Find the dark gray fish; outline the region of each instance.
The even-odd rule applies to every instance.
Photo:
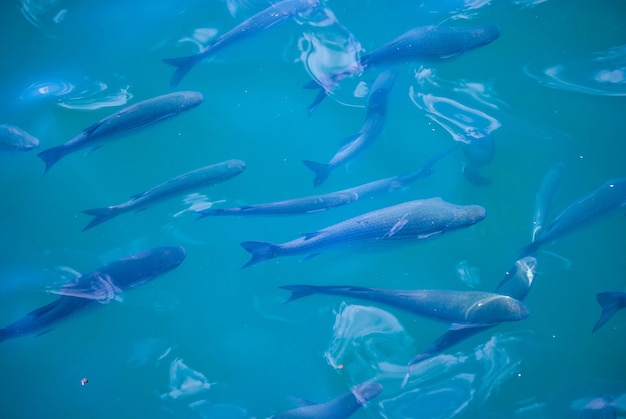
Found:
[[[622,291],[610,291],[606,292],[601,292],[596,294],[597,300],[602,309],[601,315],[594,327],[593,332],[598,330],[616,313],[620,310],[626,308],[626,292]]]
[[[182,263],[185,258],[185,250],[181,247],[161,247],[140,252],[116,261],[81,276],[74,280],[67,283],[55,293],[61,294],[56,300],[29,313],[24,317],[0,330],[0,341],[32,334],[42,334],[49,331],[58,323],[73,315],[95,308],[114,299],[118,299],[121,292],[134,287],[139,286],[175,268]]]
[[[320,163],[307,160],[303,160],[304,164],[315,173],[314,186],[319,186],[326,180],[332,171],[352,160],[354,157],[372,144],[382,131],[384,125],[388,98],[398,73],[394,71],[386,71],[379,74],[372,85],[367,107],[366,116],[359,133],[344,140],[344,144],[341,148],[331,159],[328,163]]]
[[[395,176],[371,182],[351,188],[330,193],[274,202],[248,205],[244,206],[227,208],[209,208],[198,212],[201,218],[209,216],[237,216],[248,215],[259,216],[294,215],[325,211],[331,208],[350,204],[360,199],[371,198],[379,194],[390,192],[406,187],[416,180],[430,175],[433,171],[433,165],[458,147],[454,146],[435,155],[417,171],[403,175]]]
[[[492,134],[481,132],[473,132],[465,135],[466,142],[461,144],[466,158],[466,162],[463,168],[463,175],[469,182],[477,186],[487,186],[491,184],[491,180],[480,173],[480,167],[487,165],[491,162],[495,154],[495,146]]]
[[[525,247],[522,251],[522,255],[528,255],[533,253],[546,243],[548,243],[606,216],[624,206],[626,202],[626,178],[611,179],[598,188],[571,204],[564,210],[544,229],[539,230],[535,237],[534,241]]]
[[[267,242],[249,241],[240,243],[253,256],[242,268],[256,264],[262,261],[282,256],[303,255],[313,256],[329,249],[342,248],[368,249],[383,248],[392,245],[401,245],[435,237],[447,232],[469,227],[485,218],[485,208],[476,205],[460,206],[443,201],[439,198],[411,201],[370,212],[347,220],[282,244],[275,244]]]
[[[28,151],[39,147],[39,140],[19,127],[2,123],[0,126],[0,153],[6,153]]]
[[[170,179],[148,190],[133,196],[131,199],[121,204],[101,208],[86,210],[83,213],[96,217],[90,221],[83,230],[84,231],[124,213],[143,210],[153,204],[200,187],[207,187],[227,180],[241,173],[246,167],[244,162],[240,160],[230,160],[191,171]]]
[[[37,155],[46,163],[46,172],[59,160],[68,154],[87,148],[94,149],[98,148],[111,140],[171,118],[185,111],[195,108],[203,102],[203,95],[197,92],[183,91],[168,94],[149,99],[124,108],[89,127],[73,138],[62,145],[45,150]]]
[[[192,55],[178,58],[162,59],[163,62],[176,68],[171,80],[171,87],[176,86],[193,67],[201,61],[212,56],[222,49],[242,40],[256,35],[295,15],[309,11],[315,8],[320,4],[319,0],[285,0],[275,3],[241,23],[222,35],[220,37],[197,53]]]
[[[529,313],[527,307],[520,301],[510,297],[488,292],[440,290],[395,290],[349,286],[289,285],[278,287],[293,292],[287,302],[315,294],[336,295],[381,303],[413,313],[430,319],[457,325],[457,328],[478,327],[500,323],[525,319]]]
[[[541,184],[535,200],[535,206],[533,218],[533,222],[532,241],[535,241],[538,232],[542,229],[548,215],[551,210],[557,190],[559,186],[562,176],[565,167],[563,163],[558,163],[550,168],[546,173]]]
[[[536,259],[533,257],[526,257],[517,261],[511,269],[505,273],[505,277],[497,287],[494,293],[510,297],[516,300],[523,301],[530,290],[536,274]],[[457,329],[450,329],[427,347],[408,363],[409,367],[439,354],[466,339],[494,326],[488,325],[471,328]]]
[[[364,405],[368,401],[377,396],[383,389],[382,385],[374,382],[369,381],[355,386],[348,392],[328,402],[319,404],[303,401],[304,406],[293,409],[270,417],[269,419],[323,419],[341,419],[348,418]]]

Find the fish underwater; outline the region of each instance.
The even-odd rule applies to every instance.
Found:
[[[217,39],[197,53],[189,56],[174,58],[163,59],[162,61],[166,64],[176,67],[170,83],[171,87],[175,87],[194,66],[203,60],[212,56],[222,49],[242,40],[250,37],[262,32],[295,15],[306,12],[315,8],[320,4],[319,0],[284,0],[273,4],[241,23],[222,35]]]
[[[50,148],[37,154],[46,164],[46,172],[57,162],[67,155],[86,148],[95,149],[100,147],[111,140],[171,118],[200,105],[203,101],[203,95],[197,92],[181,91],[152,98],[124,108],[90,126],[73,138],[60,146]]]
[[[555,196],[561,180],[565,167],[563,163],[558,163],[549,169],[544,176],[535,200],[535,207],[532,225],[533,225],[532,240],[534,242],[540,230],[543,229],[547,217],[551,211]]]
[[[303,406],[271,416],[269,419],[295,419],[299,418],[306,419],[315,419],[319,418],[330,419],[343,419],[351,416],[367,402],[377,396],[383,389],[382,385],[374,382],[369,381],[352,387],[350,391],[336,398],[325,403],[318,404],[302,400]]]
[[[280,288],[293,292],[287,302],[315,294],[336,295],[381,303],[408,311],[414,314],[434,320],[452,324],[458,329],[479,327],[503,322],[524,320],[529,314],[527,307],[520,301],[510,297],[493,293],[470,291],[431,290],[395,290],[349,286],[287,285]]]
[[[245,163],[240,160],[229,160],[216,164],[207,166],[179,175],[143,192],[133,196],[130,200],[121,204],[95,209],[85,210],[84,213],[95,217],[86,226],[83,230],[84,231],[124,213],[128,212],[144,210],[149,206],[173,196],[179,195],[196,188],[211,186],[229,179],[241,173],[245,168]]]
[[[626,292],[622,291],[609,291],[605,292],[601,292],[596,295],[598,302],[602,308],[602,313],[596,324],[594,325],[593,332],[595,332],[600,329],[603,325],[607,323],[610,318],[620,310],[626,308]]]
[[[242,268],[248,267],[263,261],[281,256],[302,255],[312,256],[333,248],[356,248],[364,250],[385,248],[390,245],[406,244],[435,237],[447,232],[469,227],[485,218],[485,209],[477,205],[460,206],[446,202],[439,198],[410,201],[404,203],[369,212],[330,226],[315,232],[306,234],[294,240],[280,244],[256,241],[241,242],[241,246],[253,255]]]
[[[0,330],[0,342],[5,340],[32,334],[40,335],[49,331],[60,322],[76,314],[90,310],[120,297],[120,293],[127,290],[141,285],[179,266],[185,258],[185,250],[181,247],[161,247],[139,252],[111,263],[83,275],[65,284],[59,290],[53,291],[60,296],[50,303],[32,311],[22,318]]]
[[[40,144],[39,140],[24,130],[14,125],[2,124],[0,127],[0,153],[25,152],[37,148]]]

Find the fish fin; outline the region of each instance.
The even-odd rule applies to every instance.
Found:
[[[58,147],[53,147],[43,151],[36,155],[41,158],[44,162],[46,164],[45,173],[60,159],[65,156],[65,148],[62,146],[56,146]]]
[[[256,264],[260,262],[274,258],[278,256],[279,250],[279,246],[269,242],[253,241],[248,241],[240,243],[243,248],[247,251],[252,254],[251,259],[245,264],[240,268],[242,269]]]
[[[198,61],[197,54],[188,56],[173,58],[161,59],[164,63],[171,66],[176,67],[171,79],[170,87],[176,87],[185,76]]]
[[[461,330],[473,328],[481,328],[486,326],[490,326],[493,324],[473,323],[452,323],[451,325],[450,323],[448,330],[451,331]]]
[[[317,81],[318,80],[312,79],[310,80],[301,87],[304,89],[312,90],[322,88],[323,90],[323,86]]]
[[[82,212],[86,214],[95,217],[83,228],[83,232],[95,226],[105,222],[119,215],[119,211],[117,211],[117,207],[110,206],[110,207],[99,208],[95,209],[89,209]]]
[[[292,293],[290,296],[283,304],[286,304],[290,302],[316,293],[316,287],[308,285],[289,285],[285,286],[281,286],[278,288],[284,289]]]
[[[307,115],[310,117],[317,108],[328,95],[328,92],[322,87],[321,86],[317,94],[307,109]]]
[[[614,314],[624,307],[623,301],[621,304],[617,297],[619,294],[612,292],[602,292],[595,295],[602,309],[602,312],[600,316],[593,329],[593,332],[595,332],[601,328]]]
[[[441,234],[444,232],[442,231],[438,231],[434,232],[426,234],[418,235],[417,238],[421,240],[424,239]]]
[[[305,240],[308,240],[315,237],[319,235],[320,233],[321,232],[318,231],[314,232],[305,233],[301,236],[303,236]]]
[[[307,160],[303,160],[302,163],[315,173],[314,184],[315,187],[319,186],[324,183],[330,174],[331,170],[331,166],[326,163],[320,163]]]
[[[305,261],[315,257],[321,254],[319,253],[312,253],[303,257],[300,261]]]

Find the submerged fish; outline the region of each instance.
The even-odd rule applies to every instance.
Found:
[[[110,219],[127,212],[136,211],[140,211],[155,203],[186,192],[195,188],[209,186],[227,180],[241,173],[245,168],[245,163],[240,160],[229,160],[220,163],[200,168],[183,174],[168,180],[148,190],[133,196],[130,200],[121,204],[107,207],[82,211],[86,214],[96,217],[91,220],[83,230],[87,230]]]
[[[493,293],[472,291],[428,290],[395,290],[349,286],[289,285],[278,287],[293,292],[287,302],[314,294],[321,294],[336,295],[381,303],[408,311],[423,317],[456,325],[456,328],[477,327],[496,324],[502,322],[524,320],[529,313],[525,305],[520,301],[510,297]]]
[[[241,243],[242,247],[253,255],[243,268],[277,257],[303,254],[312,256],[332,248],[385,248],[386,246],[406,244],[434,237],[443,233],[469,227],[485,218],[485,208],[476,205],[460,206],[446,202],[439,198],[411,201],[366,213],[282,244],[275,244],[267,242],[249,241]]]
[[[378,76],[372,85],[367,107],[366,116],[359,133],[344,140],[344,145],[331,159],[328,163],[320,163],[307,160],[302,162],[315,173],[314,186],[319,186],[325,181],[333,170],[340,166],[345,164],[372,144],[382,131],[386,115],[388,97],[393,87],[397,72],[389,71],[385,71]]]
[[[279,2],[275,3],[236,26],[197,53],[192,55],[178,58],[162,59],[163,62],[176,68],[171,80],[171,86],[173,87],[177,85],[191,69],[194,66],[201,61],[212,56],[222,49],[232,44],[257,34],[276,25],[292,16],[311,10],[319,5],[319,0],[284,0]]]
[[[0,341],[32,334],[42,334],[49,331],[59,322],[71,316],[96,307],[113,299],[118,299],[121,292],[143,284],[175,268],[182,263],[185,258],[185,250],[181,247],[161,247],[140,252],[106,265],[65,284],[62,288],[54,293],[61,294],[56,300],[29,313],[24,317],[0,330]]]
[[[28,151],[39,147],[39,140],[22,129],[16,126],[4,124],[0,125],[0,153],[4,153]]]
[[[318,404],[305,401],[302,401],[303,406],[272,416],[267,419],[343,419],[351,416],[367,402],[377,396],[383,389],[382,385],[374,382],[369,381],[352,387],[350,391],[336,398],[325,403]]]
[[[616,313],[620,310],[626,308],[626,292],[622,291],[610,291],[598,293],[596,296],[598,302],[602,308],[602,313],[596,324],[594,325],[593,332],[598,330]]]
[[[469,182],[477,186],[487,186],[491,184],[491,180],[480,173],[480,167],[487,165],[491,162],[495,154],[495,147],[493,135],[489,133],[479,132],[474,132],[464,135],[467,142],[463,143],[462,147],[467,160],[463,168],[463,175]]]
[[[541,184],[535,200],[535,206],[533,218],[533,222],[532,241],[534,242],[538,232],[542,229],[548,215],[551,210],[555,195],[559,185],[565,167],[563,163],[558,163],[550,168],[545,175]]]
[[[525,247],[522,251],[522,255],[532,254],[543,245],[586,225],[591,223],[617,210],[626,204],[626,178],[611,179],[598,188],[573,203],[566,208],[544,229],[539,230],[535,236],[534,241]]]
[[[69,154],[86,148],[96,149],[113,139],[173,117],[185,111],[195,108],[203,102],[203,94],[196,92],[185,91],[167,94],[146,100],[127,107],[103,119],[89,127],[73,138],[62,145],[45,150],[37,155],[46,163],[46,172],[59,160]]]

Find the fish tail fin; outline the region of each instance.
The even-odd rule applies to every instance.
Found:
[[[320,87],[318,92],[312,102],[307,109],[307,115],[310,117],[314,112],[317,108],[328,95],[328,92],[322,87]]]
[[[331,172],[331,168],[329,164],[325,163],[320,163],[307,160],[302,160],[303,164],[308,168],[315,173],[314,184],[315,187],[319,186],[326,181]]]
[[[177,67],[173,74],[170,83],[170,87],[176,87],[185,76],[198,61],[197,54],[188,56],[173,58],[162,59],[162,62],[170,66]]]
[[[117,207],[108,207],[93,209],[86,210],[82,213],[95,217],[83,228],[83,232],[95,226],[105,222],[119,215]]]
[[[44,150],[36,155],[41,158],[46,165],[45,172],[46,174],[50,168],[59,160],[65,155],[65,150],[63,146],[54,147]]]
[[[247,251],[252,254],[251,259],[245,264],[241,268],[241,269],[260,263],[260,262],[274,258],[278,256],[279,249],[278,245],[268,242],[252,241],[241,242],[241,246]]]
[[[290,296],[283,304],[286,304],[292,301],[311,295],[316,293],[317,287],[308,285],[288,285],[286,286],[281,286],[278,288],[284,289],[292,293]]]
[[[597,300],[603,310],[600,316],[593,329],[593,332],[595,332],[601,328],[615,313],[624,307],[624,302],[620,298],[620,294],[613,292],[601,292],[596,295]]]

